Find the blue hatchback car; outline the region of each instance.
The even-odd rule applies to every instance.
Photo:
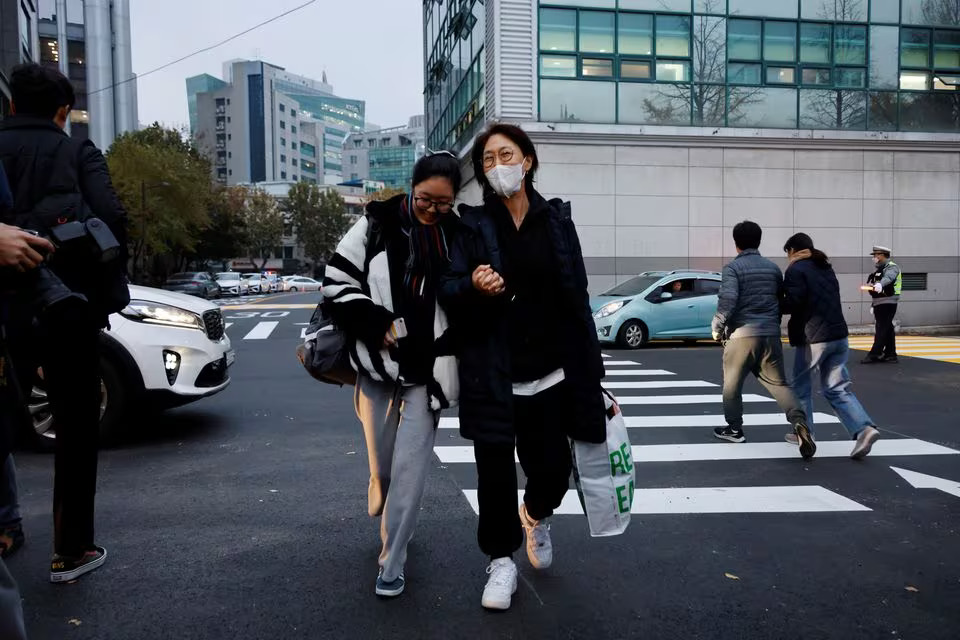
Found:
[[[721,279],[721,273],[693,270],[643,272],[590,300],[600,343],[615,343],[622,348],[637,349],[650,340],[677,339],[691,341],[711,338],[711,321],[716,312]]]

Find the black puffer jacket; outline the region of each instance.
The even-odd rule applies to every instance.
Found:
[[[784,281],[783,312],[792,314],[787,327],[791,346],[800,346],[839,340],[848,336],[848,329],[843,313],[838,281],[833,269],[828,262],[809,258],[803,258],[792,263],[786,271]]]
[[[439,299],[447,311],[456,336],[460,368],[460,426],[463,437],[489,444],[513,444],[515,440],[508,315],[503,297],[485,297],[472,286],[472,273],[480,264],[488,264],[502,274],[503,266],[494,218],[481,207],[460,207],[461,228],[451,253],[451,267],[441,284]],[[531,207],[543,207],[549,221],[550,235],[560,271],[561,295],[552,308],[544,310],[543,322],[557,322],[566,338],[557,345],[571,394],[570,409],[574,417],[567,435],[577,440],[598,443],[605,441],[606,422],[600,382],[604,375],[601,353],[589,304],[587,281],[580,244],[568,207],[560,200],[547,201],[530,189]]]

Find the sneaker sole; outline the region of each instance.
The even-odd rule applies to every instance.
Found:
[[[552,557],[545,562],[540,562],[530,553],[529,548],[527,553],[530,564],[534,569],[539,570],[544,570],[549,568],[552,564]]]
[[[405,585],[395,589],[384,589],[380,587],[376,587],[375,591],[377,596],[386,597],[395,597],[403,593]]]
[[[745,442],[745,437],[742,436],[738,438],[733,436],[725,436],[714,433],[715,437],[721,440],[733,443],[741,443]]]
[[[68,572],[50,572],[50,583],[61,583],[73,581],[86,574],[95,570],[104,564],[107,556],[106,550],[100,558],[99,558],[73,570]]]
[[[851,454],[851,458],[857,460],[864,458],[871,452],[873,444],[879,439],[879,432],[875,432],[869,436],[863,448],[859,450],[855,447],[853,452]]]
[[[517,585],[514,584],[511,594],[511,598],[505,602],[492,602],[482,598],[481,604],[483,608],[490,610],[503,611],[509,609],[512,603],[512,596],[517,592]]]
[[[805,459],[809,459],[813,458],[816,452],[816,445],[808,431],[806,437],[801,436],[799,432],[798,434],[800,455]]]

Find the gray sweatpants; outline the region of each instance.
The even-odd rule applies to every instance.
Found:
[[[747,375],[753,374],[774,398],[790,423],[795,426],[800,422],[805,422],[806,416],[801,404],[787,382],[784,368],[782,342],[779,336],[775,337],[755,337],[733,338],[724,343],[723,360],[723,405],[726,422],[732,427],[740,429],[743,424],[742,390]]]
[[[21,602],[21,596],[13,579],[2,560],[0,560],[0,637],[4,640],[26,640],[27,636],[24,627],[24,620]]]
[[[370,476],[368,495],[368,511],[371,516],[381,515],[381,531],[382,549],[379,559],[385,581],[393,581],[403,572],[408,544],[414,533],[427,475],[430,467],[440,412],[431,411],[426,386],[402,386],[396,383],[382,383],[360,375],[355,390],[355,403],[357,414],[363,426],[369,460]]]

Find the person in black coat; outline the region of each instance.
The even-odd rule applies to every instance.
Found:
[[[792,386],[807,414],[809,429],[813,432],[812,375],[819,371],[822,392],[851,436],[856,442],[850,458],[859,459],[868,455],[874,443],[879,437],[879,431],[856,397],[849,389],[851,381],[846,365],[849,357],[848,328],[843,315],[838,280],[826,255],[814,247],[813,240],[805,233],[796,233],[785,243],[784,248],[790,263],[785,273],[782,305],[783,313],[791,315],[788,325],[789,343],[796,348]],[[785,437],[789,442],[796,443],[795,434],[790,433]]]
[[[461,434],[474,442],[478,480],[479,527],[478,539],[481,550],[491,558],[482,604],[489,609],[507,609],[516,588],[517,570],[511,556],[521,545],[526,531],[528,556],[535,569],[547,568],[553,560],[547,519],[567,493],[572,465],[568,438],[595,443],[605,442],[605,415],[601,389],[604,368],[588,298],[587,280],[579,241],[568,205],[559,200],[546,201],[532,186],[538,162],[534,144],[520,128],[498,123],[479,135],[472,152],[472,163],[485,197],[481,207],[461,207],[461,229],[451,253],[451,267],[441,283],[440,302],[447,310],[459,345],[461,400],[459,417]],[[515,450],[528,482],[518,515]]]

